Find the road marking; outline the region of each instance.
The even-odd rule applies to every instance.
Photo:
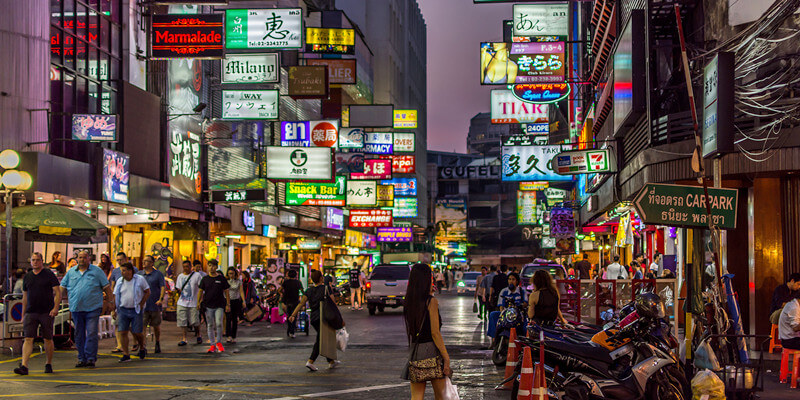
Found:
[[[393,388],[400,387],[408,385],[407,383],[403,383],[399,384],[392,384],[366,387],[343,390],[317,393],[305,394],[294,396],[284,397],[273,399],[271,400],[296,400],[306,398],[315,398],[328,396],[335,395],[355,393],[376,390],[380,390]]]
[[[0,364],[5,363],[9,363],[17,361],[19,361],[23,358],[22,357],[18,357],[16,358],[10,359],[8,360],[0,361]],[[42,353],[32,353],[30,357],[30,359],[31,359],[37,356]]]
[[[13,394],[0,394],[0,397],[4,398],[11,397],[22,397],[45,396],[49,396],[56,397],[54,396],[74,395],[97,394],[132,392],[142,391],[161,390],[154,388],[146,388],[144,389],[134,389],[112,390],[91,391],[69,392],[43,393],[35,393]]]

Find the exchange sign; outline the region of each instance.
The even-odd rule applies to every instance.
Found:
[[[372,209],[367,210],[350,210],[349,221],[349,227],[391,227],[393,222],[392,211],[388,210]]]
[[[339,125],[338,120],[322,120],[318,121],[281,121],[281,146],[312,147],[336,147],[338,139]]]
[[[267,179],[330,182],[334,182],[333,159],[333,149],[321,147],[290,147],[266,146],[267,169],[266,173]]]
[[[682,227],[693,226],[708,227],[708,217],[706,209],[706,199],[703,188],[698,186],[690,186],[648,183],[634,199],[634,206],[644,222],[648,224]],[[711,219],[719,229],[736,229],[738,192],[734,189],[708,188],[708,200],[711,210]]]
[[[520,100],[514,96],[510,90],[491,90],[491,123],[549,123],[549,106],[545,104],[533,104]]]
[[[116,141],[116,132],[117,120],[116,115],[82,114],[73,114],[72,119],[72,140],[83,141]]]
[[[364,152],[372,154],[393,154],[393,134],[390,132],[372,132],[365,134],[365,139]]]
[[[364,148],[364,138],[365,134],[362,128],[341,128],[339,132],[338,145],[339,148]]]
[[[151,53],[153,59],[183,58],[218,59],[223,57],[223,23],[221,14],[166,15],[160,14],[151,15],[152,20]]]
[[[279,90],[222,90],[223,105],[222,119],[261,119],[274,120],[279,118]]]
[[[492,85],[503,85],[527,83],[562,83],[565,79],[565,42],[508,43],[502,42],[485,42],[480,45],[481,84]]]
[[[394,135],[394,139],[393,152],[415,152],[415,133],[399,133],[395,132]]]
[[[561,152],[561,146],[556,145],[552,146],[502,146],[502,181],[565,181],[572,180],[571,176],[559,175],[554,171],[555,159],[556,155]]]
[[[394,110],[393,127],[397,129],[415,129],[418,127],[417,116],[417,110]]]
[[[386,185],[393,185],[395,189],[395,196],[417,196],[417,178],[393,178],[395,179],[381,181],[381,184]]]
[[[255,10],[235,9],[226,10],[225,17],[225,25],[226,35],[225,40],[226,48],[231,49],[298,49],[303,47],[303,27],[302,8],[280,9],[275,9],[259,9]]]
[[[513,7],[513,36],[518,37],[547,36],[566,36],[569,32],[568,3],[559,3],[557,4],[515,4]]]
[[[377,238],[378,242],[409,242],[413,240],[413,233],[412,228],[408,227],[382,227],[377,229]]]
[[[350,178],[354,180],[373,180],[390,179],[392,175],[392,160],[372,159],[364,160],[364,173],[351,173]]]
[[[348,181],[347,187],[346,206],[373,207],[377,205],[377,181]]]
[[[559,153],[556,158],[555,172],[561,175],[567,175],[616,172],[616,167],[612,161],[610,151],[606,149],[598,150],[586,150],[570,151]]]
[[[306,65],[328,66],[328,80],[330,84],[357,84],[357,60],[353,59],[306,59]]]
[[[290,206],[322,206],[343,207],[346,203],[346,179],[342,176],[336,176],[334,183],[318,183],[286,182],[285,199],[285,205]]]
[[[280,73],[279,53],[267,53],[265,54],[228,54],[222,61],[222,83],[279,83]]]

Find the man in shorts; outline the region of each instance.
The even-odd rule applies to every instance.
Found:
[[[202,344],[202,338],[199,333],[199,325],[200,321],[198,307],[198,299],[199,285],[202,278],[201,274],[193,270],[191,261],[185,260],[183,263],[183,272],[177,277],[175,289],[179,291],[179,298],[177,302],[177,327],[183,328],[182,339],[177,346],[185,346],[187,343],[187,333],[191,331],[195,332],[197,344]]]
[[[353,267],[349,271],[349,280],[351,296],[351,310],[362,310],[361,303],[361,277],[360,279],[361,272],[360,268],[357,262],[353,262]]]
[[[47,360],[45,366],[44,373],[53,373],[52,360],[54,351],[53,334],[53,327],[54,317],[58,314],[61,302],[61,292],[58,279],[52,270],[44,267],[42,253],[34,252],[30,259],[32,270],[27,273],[23,279],[23,296],[22,301],[24,342],[21,363],[19,367],[14,369],[15,374],[28,375],[28,362],[33,350],[33,341],[37,336],[37,331],[41,326],[41,335],[44,340]]]
[[[123,355],[119,361],[120,363],[130,361],[129,344],[128,332],[132,333],[139,347],[138,354],[140,359],[146,358],[146,349],[144,344],[143,325],[143,311],[150,294],[150,288],[145,278],[135,273],[132,263],[128,262],[121,265],[121,276],[116,283],[114,293],[116,309],[112,314],[117,320],[119,336],[121,340]]]
[[[143,327],[152,326],[155,339],[155,344],[154,353],[161,353],[160,342],[160,335],[161,331],[160,326],[162,322],[162,306],[165,290],[165,279],[163,274],[158,270],[154,268],[154,259],[150,254],[143,257],[143,269],[140,273],[148,283],[150,290],[150,295],[145,306],[143,320]]]

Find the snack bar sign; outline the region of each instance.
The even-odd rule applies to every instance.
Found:
[[[298,49],[303,47],[303,31],[302,12],[301,8],[281,9],[257,9],[253,10],[239,9],[226,10],[225,16],[226,48],[231,49]]]
[[[368,210],[350,210],[349,221],[349,227],[365,227],[369,228],[374,227],[391,227],[393,220],[391,210],[370,209]]]
[[[288,182],[286,185],[286,192],[285,205],[290,206],[328,206],[341,207],[345,206],[346,194],[346,179],[342,176],[337,176],[334,183],[318,183]]]
[[[222,90],[223,104],[222,119],[259,119],[274,120],[279,118],[278,106],[279,90]]]

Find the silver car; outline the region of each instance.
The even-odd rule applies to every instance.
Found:
[[[386,307],[393,308],[402,307],[408,284],[411,268],[410,264],[380,264],[375,266],[368,279],[367,286],[368,291],[366,296],[368,310],[370,315],[375,315],[376,311],[383,312]]]
[[[481,274],[480,272],[470,271],[463,273],[463,278],[456,283],[457,293],[460,294],[464,293],[467,294],[472,294],[475,292],[477,279]]]

